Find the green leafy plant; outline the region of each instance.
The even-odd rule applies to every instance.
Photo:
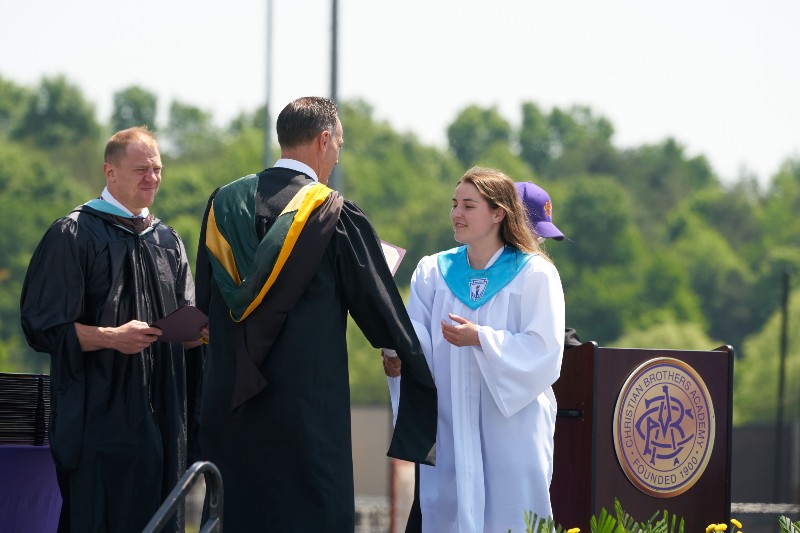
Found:
[[[800,521],[792,522],[789,518],[785,516],[781,516],[779,519],[779,525],[781,533],[800,533]]]
[[[612,516],[602,507],[599,517],[592,517],[590,521],[590,529],[592,533],[684,533],[684,520],[665,511],[661,514],[657,511],[647,521],[639,523],[632,517],[624,511],[619,500],[615,499],[614,504],[616,517]]]
[[[526,528],[526,533],[548,533],[552,532],[559,533],[564,533],[563,527],[554,523],[551,517],[543,518],[539,518],[538,515],[532,512],[525,512],[524,517]],[[567,533],[578,533],[580,529],[574,528],[567,531]],[[511,533],[511,529],[509,529],[507,533]]]
[[[590,520],[590,533],[684,533],[684,520],[675,515],[671,515],[666,511],[654,513],[647,521],[640,523],[624,511],[619,500],[615,499],[614,503],[615,511],[614,517],[608,513],[605,508],[601,508],[599,516],[593,516]],[[551,517],[539,518],[535,513],[525,512],[526,533],[565,533],[564,526],[555,524]],[[570,528],[566,533],[580,533],[580,528]]]

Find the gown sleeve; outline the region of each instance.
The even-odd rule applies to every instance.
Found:
[[[561,365],[564,339],[564,297],[558,272],[552,264],[542,261],[537,265],[523,272],[525,276],[519,313],[520,321],[518,333],[503,329],[496,329],[482,325],[478,327],[480,347],[474,347],[473,352],[485,381],[495,403],[504,416],[510,417],[532,402],[541,394],[546,392],[559,377]]]
[[[210,263],[208,259],[208,251],[205,244],[206,240],[206,228],[210,210],[214,199],[219,189],[218,187],[211,195],[208,201],[203,217],[201,226],[196,257],[195,278],[195,288],[196,306],[207,315],[209,314],[212,272]]]
[[[189,464],[201,459],[202,453],[199,434],[204,367],[207,350],[205,344],[187,351],[187,449]],[[212,202],[220,188],[216,188],[210,196],[203,216],[198,243],[195,268],[195,306],[208,316],[210,309],[212,274],[211,265],[208,259],[208,251],[205,244],[206,238],[206,226]],[[214,335],[210,330],[208,335]]]
[[[176,303],[177,307],[184,305],[196,305],[196,291],[195,284],[191,269],[188,260],[184,242],[173,228],[172,232],[175,238],[177,244],[179,257],[179,265],[175,283]]]
[[[52,453],[59,467],[65,469],[77,468],[82,445],[85,387],[85,372],[83,356],[74,326],[83,313],[86,257],[85,246],[79,243],[77,222],[70,218],[64,218],[55,222],[44,235],[31,259],[24,282],[20,300],[22,329],[30,346],[34,349],[51,355],[52,401],[52,417],[49,428]]]
[[[435,262],[435,257],[425,257],[419,263],[411,279],[408,312],[422,346],[428,364],[431,369],[433,362],[432,355],[431,311],[435,294],[434,283],[431,278],[432,274],[430,265]]]
[[[187,452],[187,460],[189,465],[200,459],[199,436],[199,418],[204,352],[205,348],[201,345],[190,349],[185,349],[186,408]],[[177,309],[183,305],[197,305],[196,294],[196,288],[187,256],[184,243],[178,234],[172,229],[178,247],[179,259],[179,265],[175,283],[176,305]]]
[[[418,339],[383,254],[378,237],[364,214],[353,203],[345,202],[334,237],[340,282],[350,314],[372,346],[394,349],[402,361],[401,394],[398,407],[395,429],[389,451],[390,456],[418,463],[433,464],[434,460],[432,453],[435,445],[437,417],[437,396],[432,376]]]
[[[429,264],[430,259],[426,257],[421,260],[412,276],[410,290],[409,303],[407,309],[411,322],[424,354],[427,363],[432,372],[433,367],[432,348],[432,340],[430,328],[431,322],[430,318],[433,301],[434,293],[430,280],[429,272],[425,265]],[[393,421],[396,422],[398,403],[399,405],[401,376],[387,378],[393,414]]]

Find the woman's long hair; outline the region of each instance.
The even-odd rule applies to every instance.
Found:
[[[500,232],[500,237],[504,244],[513,246],[523,252],[539,254],[547,260],[551,260],[539,243],[539,239],[533,230],[517,191],[512,179],[500,170],[482,167],[472,167],[460,178],[459,183],[465,182],[473,184],[491,208],[500,208],[505,212],[505,216],[501,223]]]

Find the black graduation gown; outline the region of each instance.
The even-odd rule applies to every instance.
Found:
[[[409,381],[408,403],[402,424],[395,431],[390,455],[423,462],[435,442],[437,394],[420,346],[381,251],[377,236],[363,213],[353,203],[345,202],[333,235],[316,272],[283,323],[275,342],[266,354],[260,370],[268,384],[234,415],[231,408],[235,371],[234,348],[265,323],[259,314],[269,311],[264,303],[241,323],[234,323],[210,269],[205,244],[206,212],[196,268],[198,307],[209,314],[210,340],[205,360],[200,426],[200,440],[203,457],[219,467],[224,483],[224,530],[234,532],[352,532],[354,528],[354,497],[348,365],[345,333],[348,311],[373,346],[395,348],[403,359],[404,382]],[[256,232],[261,239],[270,225],[299,188],[311,182],[310,177],[285,169],[267,169],[260,176],[257,194]],[[381,362],[376,350],[376,366]]]
[[[139,236],[114,225],[107,214],[82,205],[49,227],[30,261],[21,296],[22,328],[32,348],[51,354],[51,416],[49,436],[63,498],[60,531],[91,532],[97,531],[140,532],[186,470],[186,385],[184,352],[181,343],[155,343],[141,354],[127,355],[109,349],[82,353],[73,322],[97,326],[119,326],[135,318],[150,324],[184,304],[193,303],[194,287],[183,244],[174,230],[155,219],[152,231]],[[180,511],[173,528],[183,530],[183,515]]]

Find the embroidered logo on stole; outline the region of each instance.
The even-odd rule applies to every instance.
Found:
[[[475,302],[480,301],[483,297],[485,293],[488,282],[488,278],[479,278],[477,279],[473,279],[469,281],[469,287],[470,299]]]
[[[472,309],[476,309],[485,303],[512,281],[525,264],[531,259],[532,255],[523,253],[510,246],[506,246],[500,256],[490,267],[480,270],[474,270],[469,265],[465,246],[439,253],[437,262],[441,274],[450,290],[463,304]]]

